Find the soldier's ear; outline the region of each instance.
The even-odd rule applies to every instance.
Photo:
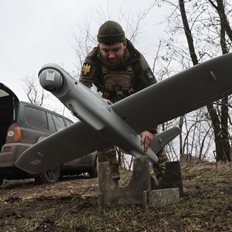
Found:
[[[126,49],[127,45],[127,40],[125,40],[124,39],[123,44],[125,47]]]

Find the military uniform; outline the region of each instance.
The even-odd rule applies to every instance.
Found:
[[[90,88],[91,88],[93,84],[96,86],[98,91],[102,92],[102,97],[111,101],[116,102],[155,83],[157,82],[147,62],[142,54],[137,50],[135,48],[129,40],[127,40],[127,46],[122,57],[115,63],[111,63],[101,56],[99,45],[92,50],[87,56],[83,65],[80,78],[80,82]],[[113,21],[108,21],[100,27],[98,34],[98,39],[99,43],[112,43],[122,41],[125,37],[124,32],[119,24]],[[119,179],[118,163],[116,159],[116,153],[114,147],[109,146],[100,151],[98,155],[99,162],[108,161],[110,162],[112,175],[113,179]],[[153,133],[157,133],[156,127],[147,129]]]
[[[110,100],[113,102],[120,100],[132,94],[157,82],[147,62],[142,54],[137,51],[129,40],[127,40],[127,49],[125,53],[123,58],[116,64],[111,64],[100,55],[99,47],[94,48],[89,54],[86,58],[81,71],[80,82],[88,87],[92,87],[92,83],[97,87],[98,91],[102,91],[102,97]]]

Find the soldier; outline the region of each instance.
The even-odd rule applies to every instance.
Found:
[[[121,25],[114,21],[106,21],[99,29],[97,37],[99,44],[87,56],[83,65],[80,78],[80,82],[90,88],[94,84],[101,93],[104,101],[109,104],[116,102],[132,94],[157,82],[147,62],[144,57],[132,44],[126,37]],[[114,146],[110,145],[102,150],[98,153],[98,162],[110,161],[113,182],[117,183],[120,177],[119,172],[119,166],[116,157]],[[157,128],[150,128],[149,130],[141,132],[141,143],[144,147],[145,152],[148,149],[155,133],[157,133]]]

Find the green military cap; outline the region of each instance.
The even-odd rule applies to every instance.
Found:
[[[102,25],[99,29],[97,37],[98,42],[101,43],[111,44],[112,43],[121,42],[125,40],[125,34],[121,26],[121,25],[114,21],[108,20],[110,21],[107,21],[103,24]]]

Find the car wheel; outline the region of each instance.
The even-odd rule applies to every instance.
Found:
[[[58,165],[57,167],[50,169],[47,170],[40,174],[39,177],[36,178],[36,182],[37,181],[41,183],[54,183],[58,181],[60,177],[60,168]]]
[[[89,171],[88,172],[89,176],[93,178],[93,177],[97,177],[98,176],[97,165],[97,159],[95,159],[95,164],[93,168]]]
[[[0,187],[3,183],[3,178],[0,178]]]
[[[88,172],[88,173],[91,178],[99,176],[98,175],[98,174],[96,169],[92,169],[92,170]]]

